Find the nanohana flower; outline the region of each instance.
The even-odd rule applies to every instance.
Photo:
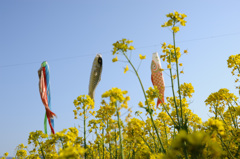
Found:
[[[130,50],[134,50],[135,48],[133,46],[129,46],[128,50],[129,49]]]
[[[173,79],[176,79],[177,75],[173,75],[173,77],[172,75]]]
[[[124,70],[124,74],[125,73],[129,70],[129,68],[127,64]]]
[[[185,83],[181,84],[180,89],[181,94],[185,97],[187,97],[191,98],[193,93],[195,92],[194,89],[194,88],[191,83],[187,83],[183,82]]]
[[[172,27],[173,32],[176,33],[180,30],[178,26],[173,26],[175,27]]]
[[[118,61],[118,57],[117,56],[111,60],[113,61],[111,62],[115,62]]]
[[[169,20],[162,25],[160,26],[165,27],[173,26],[173,28],[177,25],[175,24],[179,24],[179,22],[181,26],[185,26],[187,21],[183,19],[187,17],[187,15],[182,13],[178,13],[177,11],[172,12],[174,13],[170,13],[165,16],[169,18]]]
[[[137,104],[141,107],[143,107],[143,103],[141,101]]]
[[[4,153],[4,156],[7,157],[8,156],[8,152]]]
[[[144,55],[139,54],[139,57],[141,60],[146,59],[146,55],[142,56]]]

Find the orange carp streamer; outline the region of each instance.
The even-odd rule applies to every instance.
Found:
[[[153,84],[153,86],[157,86],[158,90],[159,90],[159,94],[161,98],[161,99],[158,98],[157,104],[157,108],[160,103],[164,103],[164,97],[165,85],[163,76],[162,71],[160,59],[157,52],[155,54],[154,52],[152,56],[151,71],[151,80]]]

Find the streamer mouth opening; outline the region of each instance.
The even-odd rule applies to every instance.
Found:
[[[41,77],[41,73],[42,69],[41,67],[38,71],[38,77],[40,78]]]

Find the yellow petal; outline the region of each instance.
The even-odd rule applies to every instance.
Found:
[[[176,27],[172,27],[173,32],[175,33],[179,31],[179,27],[175,26]]]
[[[111,62],[115,62],[118,61],[118,57],[117,56],[111,60],[113,61]]]
[[[129,46],[128,50],[129,49],[130,50],[134,50],[135,48],[133,46]]]
[[[126,73],[129,69],[127,64],[125,70],[124,68],[124,73]]]
[[[144,55],[139,54],[139,57],[141,60],[146,59],[146,55],[142,56]]]

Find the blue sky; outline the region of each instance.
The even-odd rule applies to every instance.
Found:
[[[148,56],[142,63],[139,70],[145,89],[152,86],[150,78],[150,68],[152,53],[157,52],[161,53],[161,42],[171,43],[172,39],[170,29],[160,27],[166,20],[166,14],[175,10],[188,16],[186,27],[181,28],[176,38],[177,45],[181,47],[181,50],[187,49],[189,53],[181,58],[185,72],[181,77],[181,82],[191,82],[195,88],[195,92],[189,107],[205,121],[210,115],[204,101],[210,93],[217,91],[221,88],[227,88],[237,94],[235,87],[234,79],[231,75],[231,70],[227,68],[227,59],[230,55],[239,53],[240,40],[239,1],[219,1],[215,0],[209,1],[205,0],[201,1],[161,1],[157,0],[151,1],[136,0],[108,1],[80,1],[74,0],[70,1],[62,0],[43,1],[17,0],[0,0],[0,104],[1,108],[0,115],[0,124],[1,128],[0,139],[0,157],[5,151],[13,155],[15,147],[21,143],[27,144],[28,133],[37,130],[43,130],[43,121],[45,110],[40,98],[38,87],[38,70],[42,61],[47,60],[50,67],[50,74],[52,105],[53,111],[58,117],[55,121],[55,131],[60,131],[65,128],[81,125],[81,121],[74,120],[73,110],[74,108],[73,101],[77,96],[88,93],[88,85],[92,63],[96,54],[101,53],[103,57],[103,66],[102,79],[97,88],[95,96],[96,109],[100,106],[101,94],[113,87],[118,87],[124,90],[128,90],[131,97],[129,105],[134,111],[139,110],[137,105],[139,101],[144,101],[136,76],[130,71],[124,74],[123,70],[125,63],[112,63],[112,43],[123,38],[131,39],[136,49],[132,53],[132,60],[136,67],[140,63],[138,53]],[[166,86],[170,86],[170,81],[166,70],[165,79]],[[166,87],[165,96],[171,96],[171,89]],[[163,68],[166,68],[166,63],[162,63]]]

